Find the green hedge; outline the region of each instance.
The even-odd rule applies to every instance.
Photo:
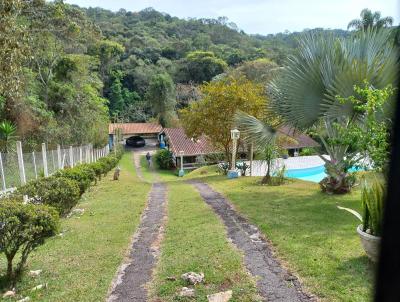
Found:
[[[80,196],[80,192],[78,184],[76,181],[68,178],[52,176],[45,178],[41,178],[29,182],[25,185],[19,188],[19,193],[26,195],[30,198],[30,202],[37,204],[45,204],[54,207],[61,216],[68,214],[71,209],[78,203]]]
[[[1,223],[0,242],[0,252],[5,254],[7,262],[7,280],[13,288],[19,275],[22,273],[24,266],[31,251],[40,245],[44,243],[45,239],[56,234],[59,228],[59,218],[56,210],[51,207],[44,205],[24,204],[17,200],[9,200],[0,202],[0,219]],[[20,255],[20,262],[14,267],[13,261],[16,254]]]
[[[28,256],[31,251],[44,242],[44,239],[54,235],[58,229],[59,219],[59,215],[64,216],[70,212],[73,207],[77,204],[81,196],[91,185],[116,166],[124,151],[120,147],[116,151],[101,159],[94,163],[77,165],[76,167],[58,171],[50,177],[33,180],[21,187],[15,192],[2,199],[0,203],[0,252],[6,255],[8,268],[7,271],[7,280],[13,288],[19,275],[22,272]],[[21,261],[14,269],[13,262],[14,256],[18,253],[21,257]],[[27,195],[29,199],[29,203],[25,204],[22,201],[22,195]]]

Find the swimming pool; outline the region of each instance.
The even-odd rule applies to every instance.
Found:
[[[289,178],[295,178],[309,181],[314,182],[319,182],[324,178],[327,176],[324,165],[313,167],[309,168],[297,169],[292,169],[288,170],[285,172],[285,176]]]
[[[285,176],[289,178],[295,178],[309,181],[314,182],[319,182],[328,175],[325,172],[325,167],[326,166],[322,165],[321,166],[299,169],[290,169],[285,172]],[[361,170],[362,169],[354,167],[348,170],[351,172],[353,172]]]

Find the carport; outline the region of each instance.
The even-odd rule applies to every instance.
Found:
[[[158,124],[154,123],[109,123],[109,143],[111,148],[116,140],[117,133],[120,131],[124,144],[126,139],[132,136],[140,136],[144,138],[146,142],[146,145],[154,145],[154,146],[158,144],[158,134],[162,131],[162,127]]]

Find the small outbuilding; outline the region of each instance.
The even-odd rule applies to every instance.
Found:
[[[153,145],[158,143],[158,136],[162,129],[161,125],[154,123],[109,123],[109,143],[111,147],[114,143],[116,138],[117,133],[120,132],[121,136],[124,141],[128,138],[134,136],[140,136],[144,138],[147,145]]]

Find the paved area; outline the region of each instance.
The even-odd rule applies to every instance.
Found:
[[[257,227],[251,224],[234,210],[229,201],[220,194],[216,192],[208,185],[197,180],[190,181],[197,189],[206,203],[218,214],[226,226],[229,238],[244,254],[245,265],[252,275],[256,276],[259,292],[265,301],[284,302],[289,302],[318,301],[315,297],[306,293],[303,289],[297,277],[296,277],[282,267],[275,257],[269,244],[261,235]]]
[[[147,283],[151,281],[153,270],[155,267],[159,253],[159,246],[162,239],[166,212],[166,193],[167,189],[165,184],[158,182],[153,184],[149,197],[147,207],[142,215],[140,224],[134,238],[129,256],[127,260],[121,267],[108,299],[108,301],[128,302],[143,302],[147,301],[147,291],[146,287]],[[138,176],[141,177],[139,156],[134,156],[134,160]]]

